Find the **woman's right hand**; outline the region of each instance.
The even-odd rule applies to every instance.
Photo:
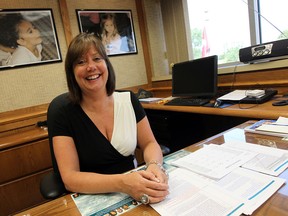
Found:
[[[169,187],[167,183],[162,183],[157,179],[153,173],[142,170],[142,171],[133,172],[128,174],[123,174],[123,186],[122,191],[127,194],[128,194],[134,198],[135,200],[140,201],[141,197],[145,194],[148,195],[150,204],[151,203],[156,203],[161,201],[165,199],[169,193],[168,188],[169,190]]]

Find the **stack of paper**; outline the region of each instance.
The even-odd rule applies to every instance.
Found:
[[[247,151],[239,149],[227,147],[220,145],[211,144],[205,146],[192,154],[190,154],[177,160],[171,163],[176,166],[188,169],[194,172],[205,176],[211,178],[215,179],[219,179],[223,177],[237,167],[241,166],[246,162],[250,160],[258,154],[256,153]]]
[[[288,167],[288,151],[237,141],[231,141],[221,145],[215,145],[211,144],[190,154],[180,158],[175,157],[174,161],[168,161],[180,168],[172,170],[169,174],[169,183],[170,193],[167,199],[159,203],[150,205],[161,215],[181,216],[200,215],[211,215],[215,216],[230,215],[228,216],[245,214],[250,215],[282,186],[286,180],[278,177],[276,177]]]
[[[253,153],[256,153],[256,156],[242,165],[241,167],[249,169],[254,171],[259,172],[266,174],[275,176],[279,176],[284,170],[288,168],[288,151],[286,150],[276,148],[272,148],[267,146],[255,145],[242,142],[238,141],[228,142],[222,145],[228,147],[232,148],[239,149]]]
[[[234,216],[244,214],[250,215],[285,183],[285,179],[273,177],[238,167],[230,173],[219,180],[213,180],[189,171],[185,169],[179,168],[169,173],[169,183],[170,193],[166,200],[156,204],[151,205],[160,215],[181,216],[191,216],[195,215],[208,216],[212,215],[215,216]]]
[[[282,117],[280,117],[276,120],[261,120],[252,125],[245,128],[245,131],[255,133],[264,134],[268,135],[284,137],[288,136],[288,118]]]

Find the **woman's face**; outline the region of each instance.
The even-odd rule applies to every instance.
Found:
[[[108,69],[105,61],[94,46],[92,46],[88,51],[88,52],[78,59],[74,67],[74,75],[77,82],[80,88],[84,94],[86,93],[90,93],[100,91],[105,91],[106,93],[106,85],[108,78]]]
[[[34,27],[31,22],[23,20],[18,26],[19,35],[18,44],[28,47],[31,46],[35,46],[41,43],[42,43],[42,39],[39,30]]]
[[[108,19],[108,21],[107,19],[104,25],[104,27],[107,32],[112,34],[114,32],[115,28],[112,20]]]

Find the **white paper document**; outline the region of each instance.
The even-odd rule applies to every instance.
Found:
[[[172,162],[172,165],[188,169],[199,174],[212,178],[217,179],[221,178],[230,172],[234,169],[240,166],[248,161],[254,157],[257,153],[245,151],[240,149],[225,147],[222,145],[209,144],[211,145],[206,145],[202,148],[186,156]]]
[[[235,90],[218,98],[220,100],[238,101],[246,97],[247,95],[247,90]]]
[[[227,215],[232,216],[241,215],[242,213],[251,214],[283,185],[286,179],[283,179],[266,175],[241,168],[236,169],[218,181],[213,180],[181,168],[178,168],[170,173],[169,183],[170,193],[166,200],[156,204],[150,204],[160,215],[179,216],[222,216]]]
[[[286,180],[284,179],[267,175],[242,168],[238,168],[233,171],[221,179],[214,183],[209,185],[208,189],[214,188],[219,191],[224,190],[232,197],[236,197],[239,199],[243,200],[242,208],[242,213],[249,215],[251,214],[262,204],[271,196],[284,184]]]
[[[140,102],[147,103],[151,103],[156,102],[161,100],[163,98],[152,97],[148,97],[150,98],[143,98],[139,99]]]
[[[275,123],[272,124],[279,125],[284,125],[288,126],[288,118],[284,117],[282,117],[280,116]]]
[[[275,176],[277,176],[281,173],[286,169],[288,168],[288,151],[286,150],[268,147],[266,146],[257,145],[238,141],[233,141],[225,143],[222,145],[228,147],[251,152],[257,153],[257,155],[250,160],[243,164],[242,167],[267,174]]]
[[[179,216],[216,216],[231,215],[232,211],[236,215],[241,215],[241,208],[237,208],[238,206],[242,206],[242,200],[235,199],[231,199],[228,195],[224,196],[225,192],[214,191],[214,189],[209,189],[205,187],[215,181],[191,172],[187,170],[179,168],[169,173],[169,183],[170,193],[166,200],[156,204],[150,204],[160,215]]]

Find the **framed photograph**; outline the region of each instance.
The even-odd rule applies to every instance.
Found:
[[[109,56],[121,55],[130,54],[137,54],[137,49],[136,42],[133,25],[132,15],[131,10],[96,10],[76,9],[80,32],[85,32],[94,33],[102,42],[105,47],[106,51]]]
[[[9,9],[9,10],[0,10],[0,27],[1,31],[0,38],[0,69],[5,69],[23,66],[28,66],[46,63],[52,63],[62,61],[59,45],[54,22],[53,14],[51,9]]]

